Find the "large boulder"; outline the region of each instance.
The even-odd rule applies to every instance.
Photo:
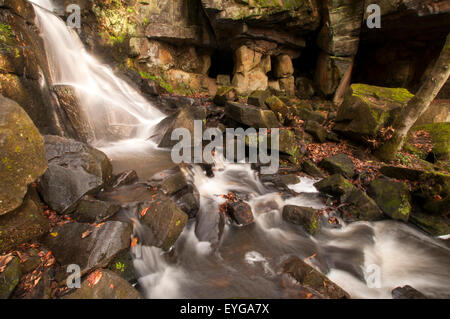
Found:
[[[185,107],[174,114],[166,118],[159,123],[155,132],[162,132],[157,134],[158,140],[157,142],[159,147],[169,148],[173,146],[179,142],[175,140],[171,140],[171,135],[174,130],[178,128],[185,128],[190,132],[191,136],[192,142],[194,142],[194,121],[197,120],[203,121],[206,117],[206,109],[202,106],[192,104]]]
[[[47,168],[47,161],[45,157],[44,140],[25,111],[15,102],[0,95],[0,216],[15,209],[20,206],[27,191],[27,186],[43,174]]]
[[[225,112],[227,116],[236,121],[251,127],[258,128],[276,128],[281,127],[274,112],[270,110],[262,109],[254,106],[248,105],[232,102],[228,102],[226,105]]]
[[[358,141],[367,142],[367,140],[376,138],[381,129],[385,128],[393,123],[400,111],[413,96],[408,90],[401,88],[387,88],[361,84],[353,84],[345,96],[344,102],[339,109],[335,121],[334,130]]]
[[[43,238],[44,245],[50,249],[55,257],[57,262],[62,266],[67,266],[71,264],[76,264],[80,266],[82,275],[98,267],[104,267],[108,265],[110,261],[120,253],[130,247],[132,231],[132,226],[126,223],[115,221],[109,221],[98,225],[92,225],[75,222],[56,227],[52,232]]]
[[[165,250],[169,250],[178,238],[186,225],[189,216],[177,206],[174,201],[159,191],[154,191],[150,200],[137,204],[137,211],[141,216],[141,221],[145,226],[149,227],[153,234],[154,238],[153,245],[161,248]]]
[[[102,152],[86,144],[74,140],[56,136],[45,136],[45,141],[46,157],[49,163],[49,168],[39,181],[39,190],[45,201],[51,208],[59,213],[72,212],[81,197],[99,191],[111,177],[112,173],[112,166],[107,156]]]
[[[313,235],[320,230],[320,216],[316,210],[312,208],[290,205],[286,205],[283,209],[282,215],[285,220],[294,224],[300,225],[304,227],[304,228],[309,234]]]
[[[444,122],[446,123],[441,123],[427,124],[419,126],[415,126],[413,130],[423,130],[427,131],[430,135],[433,145],[432,151],[435,157],[439,160],[450,160],[450,122]]]
[[[80,288],[69,294],[63,297],[63,299],[142,299],[142,297],[138,291],[129,283],[124,279],[112,271],[103,269],[98,269],[90,274],[82,283]]]
[[[367,192],[370,197],[372,197],[385,214],[394,219],[402,220],[407,222],[409,218],[411,210],[410,197],[408,186],[402,182],[398,182],[385,178],[377,178],[370,183]]]
[[[318,182],[313,185],[319,191],[326,194],[338,197],[342,196],[349,193],[354,187],[351,183],[339,174],[334,174],[329,177]]]
[[[26,243],[32,240],[37,239],[49,231],[50,227],[48,219],[44,215],[40,203],[34,190],[27,194],[23,203],[19,208],[7,214],[0,216],[0,253],[8,251],[19,245]]]
[[[103,201],[99,200],[94,197],[89,195],[85,195],[79,202],[73,214],[73,219],[79,222],[88,223],[92,223],[101,222],[107,219],[112,216],[120,210],[120,205],[111,202]]]

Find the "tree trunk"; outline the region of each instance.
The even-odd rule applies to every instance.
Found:
[[[450,73],[450,34],[448,34],[443,48],[429,76],[422,80],[421,86],[416,94],[407,104],[393,126],[395,131],[391,139],[388,140],[376,150],[375,155],[380,159],[386,162],[389,162],[393,160],[398,152],[403,146],[406,137],[409,131],[418,119],[427,109],[449,77]]]

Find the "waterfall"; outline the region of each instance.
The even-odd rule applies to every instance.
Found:
[[[65,22],[52,12],[56,7],[52,0],[30,0],[34,5],[37,18],[37,23],[44,41],[51,77],[51,85],[70,85],[74,87],[78,96],[84,117],[88,122],[94,134],[93,144],[101,146],[112,137],[116,140],[133,138],[144,139],[149,137],[153,126],[163,119],[164,115],[152,105],[127,83],[116,76],[108,66],[103,65],[95,58],[87,52],[77,33],[66,26]]]

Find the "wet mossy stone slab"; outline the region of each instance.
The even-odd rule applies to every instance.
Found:
[[[138,291],[127,281],[112,271],[103,269],[99,269],[92,273],[92,277],[87,277],[82,283],[80,289],[73,289],[75,290],[62,298],[64,299],[142,299],[142,297]],[[99,278],[98,281],[94,279],[89,278]]]
[[[27,186],[43,174],[47,168],[47,161],[45,157],[44,140],[28,115],[17,103],[0,95],[0,215],[5,214],[19,207],[22,203],[24,197],[27,192]]]
[[[311,176],[317,178],[323,178],[324,176],[322,172],[312,161],[308,160],[302,163],[302,171]]]
[[[76,264],[80,266],[82,275],[96,268],[107,266],[112,259],[125,250],[129,249],[131,241],[132,227],[130,224],[117,221],[108,221],[102,224],[96,225],[86,224],[75,222],[56,227],[52,232],[43,238],[43,244],[51,250],[57,261],[60,265],[64,267],[71,264]]]
[[[282,215],[284,220],[297,225],[301,225],[309,234],[313,235],[320,230],[320,217],[319,213],[315,209],[308,207],[304,207],[292,205],[286,205],[283,209]]]
[[[17,246],[35,239],[37,239],[49,231],[50,227],[48,220],[43,213],[41,205],[31,193],[33,193],[31,190],[26,196],[22,205],[15,210],[4,215],[0,216],[0,253],[9,251]]]
[[[408,90],[401,88],[391,88],[374,86],[363,84],[353,84],[347,92],[343,103],[339,109],[335,121],[334,130],[356,140],[364,142],[369,138],[375,138],[382,128],[391,125],[402,109],[413,96]]]
[[[305,131],[313,136],[314,140],[320,143],[324,143],[326,141],[327,135],[328,134],[326,129],[316,121],[309,120],[308,122],[307,120],[305,127]]]
[[[49,168],[41,178],[39,183],[38,188],[44,200],[51,208],[59,213],[68,213],[72,212],[81,198],[85,195],[92,194],[99,191],[110,179],[112,175],[112,166],[107,156],[102,152],[86,144],[74,140],[57,136],[45,135],[45,143],[46,157],[49,163]]]
[[[433,236],[442,236],[450,234],[450,221],[448,217],[432,215],[417,211],[413,211],[410,217],[410,222],[412,223],[424,231],[428,233]]]
[[[344,220],[349,221],[356,221],[360,220],[365,221],[372,221],[381,220],[383,217],[383,213],[374,200],[371,198],[363,191],[358,188],[354,187],[350,192],[341,197],[341,202],[347,204],[342,207],[343,215]]]
[[[326,158],[320,162],[320,166],[332,174],[340,174],[346,177],[351,178],[355,175],[354,165],[352,160],[348,156],[344,154],[339,154],[331,157]]]
[[[100,222],[104,221],[109,218],[115,214],[119,211],[121,207],[117,204],[112,202],[102,201],[97,199],[92,196],[86,195],[79,202],[73,214],[73,219],[79,222],[86,223],[93,223]]]
[[[397,182],[387,178],[377,178],[370,183],[366,193],[371,197],[372,197],[385,214],[389,216],[393,219],[401,220],[407,222],[409,218],[411,210],[410,197],[408,186],[402,182]]]
[[[20,265],[19,261],[17,257],[13,257],[6,266],[4,270],[0,274],[0,299],[8,299],[11,295],[19,282],[21,275]]]
[[[338,285],[331,281],[325,276],[297,257],[291,257],[283,263],[283,273],[290,275],[300,284],[301,288],[311,289],[311,291],[316,297],[326,299],[350,299],[350,295]]]

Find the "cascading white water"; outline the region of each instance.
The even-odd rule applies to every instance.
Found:
[[[312,180],[304,179],[298,184],[289,187],[300,194],[286,198],[263,185],[249,165],[229,164],[218,161],[214,178],[206,177],[199,167],[192,167],[191,177],[200,194],[200,211],[196,225],[191,221],[173,247],[178,262],[168,262],[160,248],[139,246],[131,248],[135,256],[134,265],[140,276],[139,283],[148,298],[204,298],[245,297],[276,298],[283,296],[277,281],[278,271],[277,267],[286,256],[293,255],[304,258],[317,254],[309,262],[346,290],[355,298],[391,298],[391,289],[408,284],[434,297],[450,297],[450,250],[438,240],[425,235],[419,231],[399,222],[389,221],[370,223],[360,222],[347,225],[341,221],[342,227],[338,229],[324,228],[314,237],[308,236],[298,227],[287,223],[280,217],[283,207],[289,204],[319,208],[325,207],[312,184]],[[97,139],[96,144],[109,155],[120,169],[135,168],[137,164],[144,166],[151,166],[164,161],[160,158],[152,163],[148,162],[150,154],[154,153],[155,146],[145,140],[149,135],[150,128],[164,116],[127,84],[115,76],[110,68],[102,65],[86,51],[76,33],[68,29],[62,20],[40,7],[51,10],[55,7],[51,0],[33,0],[39,25],[44,39],[51,71],[53,84],[70,84],[77,88],[80,101],[94,131],[101,131],[107,126],[133,127],[137,129],[132,136],[124,134],[124,141],[115,141],[108,145]],[[247,195],[249,204],[255,216],[255,224],[242,228],[226,225],[217,250],[207,241],[198,240],[203,236],[208,240],[216,236],[198,230],[212,228],[217,224],[218,207],[225,200],[221,197],[230,191],[238,191]],[[365,281],[365,273],[370,265],[378,265],[380,273],[380,286],[370,288]],[[127,165],[122,166],[113,159],[118,156],[124,158]]]
[[[99,146],[103,146],[102,141],[105,137],[104,133],[114,128],[122,133],[121,139],[132,138],[145,139],[150,136],[152,127],[164,118],[163,114],[152,105],[127,83],[115,76],[110,68],[102,64],[86,51],[80,39],[75,31],[67,27],[61,19],[51,12],[56,8],[52,0],[33,0],[37,18],[37,22],[43,37],[50,70],[52,77],[51,81],[52,85],[64,84],[71,85],[76,88],[82,109],[93,131],[97,141],[93,141]]]

